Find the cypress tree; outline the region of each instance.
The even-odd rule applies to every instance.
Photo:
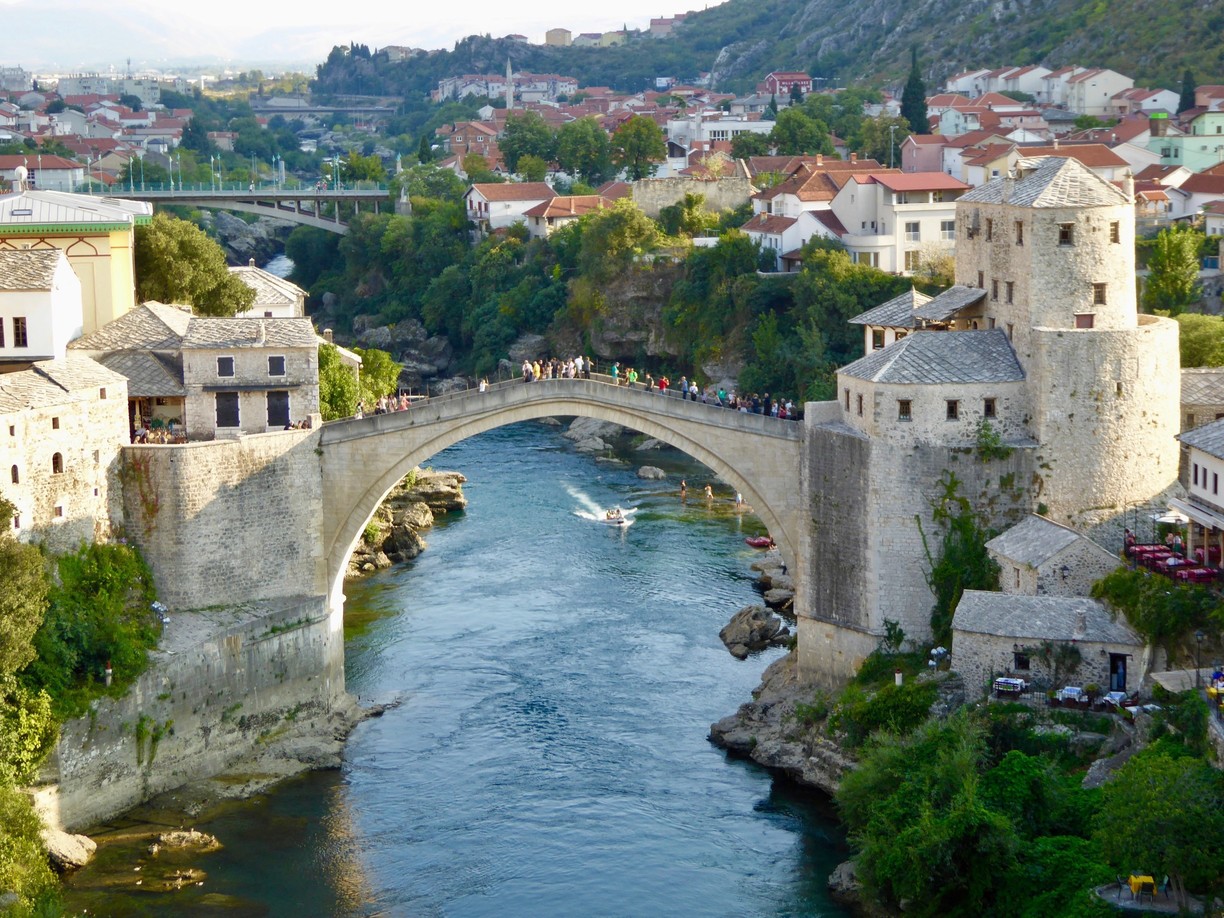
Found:
[[[925,84],[921,77],[918,66],[917,50],[916,45],[911,48],[912,63],[910,73],[904,88],[901,103],[901,114],[909,124],[912,132],[918,134],[930,134],[925,95]]]
[[[1193,74],[1190,69],[1186,69],[1183,75],[1182,84],[1177,112],[1178,114],[1195,107],[1195,99],[1196,87]]]
[[[421,164],[428,163],[433,161],[433,154],[427,133],[423,134],[420,140],[418,151],[418,159]]]

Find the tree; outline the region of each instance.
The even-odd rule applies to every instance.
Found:
[[[484,155],[477,152],[470,152],[463,157],[462,166],[463,171],[471,182],[479,184],[492,183],[502,183],[506,181],[504,177],[492,171]]]
[[[1199,267],[1198,254],[1199,236],[1186,228],[1169,228],[1161,231],[1156,237],[1148,261],[1149,274],[1143,286],[1142,305],[1147,310],[1167,310],[1172,317],[1180,314],[1186,306],[1198,301],[1200,297],[1198,278]]]
[[[779,110],[776,97],[776,94],[771,94],[771,98],[765,112],[763,113],[762,120],[767,120],[771,121],[776,120]]]
[[[1224,880],[1224,861],[1218,854],[1224,847],[1224,776],[1200,758],[1174,757],[1149,753],[1135,756],[1103,788],[1100,811],[1096,821],[1096,837],[1109,861],[1122,870],[1141,866],[1156,877],[1167,873],[1179,907],[1188,911],[1188,889],[1214,894]]]
[[[119,104],[125,106],[135,112],[140,112],[143,106],[141,98],[134,94],[123,94],[119,96]]]
[[[380,397],[396,393],[402,368],[400,364],[396,363],[388,352],[374,348],[353,348],[354,352],[363,359],[360,374],[360,385],[361,397],[367,406],[372,406]]]
[[[659,241],[660,234],[657,224],[643,213],[630,199],[623,198],[616,201],[613,206],[585,217],[578,263],[582,276],[598,283],[605,282],[630,267],[635,257],[653,250]]]
[[[504,132],[498,143],[507,168],[511,172],[518,172],[518,159],[524,155],[534,155],[547,162],[554,161],[556,154],[556,136],[553,130],[536,111],[512,112],[507,117]]]
[[[653,120],[645,116],[635,115],[626,121],[617,129],[612,138],[613,161],[617,167],[625,171],[629,179],[635,181],[654,174],[657,168],[657,163],[666,157],[666,144],[662,130]]]
[[[0,675],[15,673],[36,657],[32,638],[42,622],[47,606],[48,584],[41,553],[35,547],[18,542],[12,535],[11,522],[15,509],[13,504],[0,496],[0,569],[6,573],[0,584]]]
[[[548,166],[547,162],[539,157],[532,154],[527,154],[520,157],[518,163],[518,173],[525,182],[542,182],[546,179]]]
[[[790,103],[793,105],[797,105],[802,103],[804,98],[802,88],[797,83],[793,83],[790,89]]]
[[[320,410],[324,421],[351,417],[355,414],[359,395],[359,384],[356,371],[342,363],[336,345],[325,344],[319,346],[319,388]]]
[[[1196,87],[1193,73],[1190,69],[1186,69],[1183,74],[1182,83],[1177,111],[1179,115],[1183,112],[1196,107]]]
[[[834,150],[825,125],[809,117],[801,108],[792,107],[778,113],[774,126],[769,135],[769,144],[774,148],[777,155],[791,155],[832,154]]]
[[[1175,318],[1181,328],[1179,338],[1182,368],[1207,367],[1217,367],[1224,366],[1224,318],[1194,313],[1182,313]]]
[[[425,164],[433,162],[433,151],[430,143],[428,134],[422,134],[419,144],[417,155],[419,163]]]
[[[770,151],[769,140],[767,135],[753,131],[742,131],[734,136],[731,141],[731,148],[732,156],[736,159],[746,159],[756,156],[767,156]]]
[[[430,162],[410,167],[402,171],[394,180],[397,186],[404,189],[410,198],[426,198],[456,202],[461,201],[466,190],[467,186],[452,169],[439,167]]]
[[[718,225],[718,217],[704,208],[704,195],[687,193],[681,201],[661,208],[658,219],[660,226],[667,235],[692,237],[708,235]]]
[[[341,162],[340,169],[340,174],[342,181],[354,182],[359,181],[367,181],[380,182],[386,179],[386,172],[381,159],[376,155],[363,155],[351,150]]]
[[[858,151],[861,157],[867,159],[874,159],[889,166],[900,165],[900,155],[899,146],[911,132],[910,124],[903,118],[884,114],[874,118],[866,118],[862,121],[857,139]]]
[[[915,133],[924,135],[930,132],[925,93],[925,84],[921,77],[918,64],[917,46],[913,45],[911,51],[911,68],[902,95],[900,114],[908,123]]]
[[[608,178],[612,170],[612,149],[610,140],[606,132],[593,117],[585,117],[566,123],[558,132],[556,157],[559,167],[591,185],[598,185]]]
[[[135,253],[136,291],[140,302],[155,300],[165,303],[190,304],[198,315],[231,316],[251,308],[256,292],[227,270],[224,253],[218,244],[192,223],[158,212],[151,222],[136,228]]]

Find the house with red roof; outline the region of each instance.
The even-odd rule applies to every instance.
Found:
[[[85,169],[82,164],[57,155],[32,153],[32,154],[0,155],[0,179],[14,188],[17,168],[26,169],[26,187],[31,190],[74,192],[85,180]]]
[[[1112,116],[1121,117],[1132,114],[1145,114],[1154,111],[1176,112],[1180,101],[1180,94],[1166,89],[1149,89],[1138,87],[1132,87],[1116,94],[1111,100],[1110,108]]]
[[[580,195],[556,196],[540,203],[526,210],[523,215],[530,235],[534,238],[548,237],[553,232],[589,214],[611,207],[613,201],[598,194],[594,195]]]
[[[1066,109],[1081,115],[1090,115],[1098,117],[1108,117],[1111,112],[1111,101],[1117,94],[1134,86],[1134,79],[1108,69],[1089,69],[1071,76],[1066,81]]]
[[[813,237],[836,239],[841,237],[820,219],[821,215],[816,212],[806,211],[794,216],[785,216],[766,213],[757,213],[746,223],[741,226],[741,231],[760,246],[761,250],[770,252],[774,256],[775,270],[785,270],[784,256],[798,253]]]
[[[796,85],[805,96],[812,91],[812,78],[805,72],[774,71],[768,74],[758,86],[760,92],[774,95],[781,99],[790,95]]]
[[[527,223],[526,212],[538,205],[557,197],[553,188],[545,182],[525,182],[521,183],[479,183],[471,185],[463,197],[468,218],[484,232],[508,227],[515,223]]]

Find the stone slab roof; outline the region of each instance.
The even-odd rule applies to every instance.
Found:
[[[182,361],[145,352],[133,351],[122,351],[102,355],[97,358],[97,362],[128,379],[128,397],[150,398],[183,397],[186,391],[183,382]]]
[[[1116,205],[1128,203],[1126,195],[1118,188],[1098,176],[1077,160],[1050,156],[1039,159],[1021,159],[1016,166],[1021,177],[1011,180],[1004,178],[995,179],[964,194],[958,199],[958,203],[1003,203],[1005,183],[1012,182],[1006,203],[1026,207],[1067,207]]]
[[[1181,400],[1183,404],[1224,404],[1224,368],[1203,367],[1201,368],[1182,368],[1181,373]]]
[[[910,290],[882,304],[864,312],[848,320],[849,324],[910,328],[916,327],[915,310],[929,303],[933,298],[912,288]]]
[[[295,284],[288,280],[252,265],[232,267],[227,269],[257,293],[252,308],[275,305],[286,306],[294,306],[300,299],[304,299],[306,292]]]
[[[53,286],[54,276],[62,255],[59,249],[0,250],[0,290],[9,291],[21,291],[50,290]]]
[[[1038,515],[1032,515],[985,544],[987,548],[1007,560],[1037,568],[1064,549],[1084,537],[1070,529]]]
[[[987,383],[1023,381],[1024,374],[1004,330],[994,329],[974,331],[919,331],[847,365],[839,372],[851,377],[883,383],[902,384]]]
[[[182,349],[228,349],[254,347],[317,348],[317,340],[312,321],[307,318],[284,318],[280,319],[193,317],[182,340]]]
[[[916,310],[916,317],[925,321],[945,321],[964,308],[978,304],[984,300],[986,294],[984,289],[962,285],[954,285],[933,298],[926,304]]]
[[[189,308],[152,302],[147,302],[117,319],[96,330],[69,343],[70,349],[100,352],[130,350],[151,350],[178,351],[192,318]]]
[[[96,397],[98,388],[124,383],[124,378],[91,359],[75,354],[65,358],[38,362],[28,369],[0,375],[0,414],[9,414],[40,407],[65,404],[72,401],[74,392],[88,390]]]
[[[1198,449],[1207,454],[1216,458],[1224,459],[1224,420],[1219,420],[1181,433],[1177,438],[1183,444]]]
[[[1089,642],[1143,646],[1143,641],[1126,623],[1124,618],[1114,619],[1106,605],[1087,597],[1034,596],[965,590],[954,614],[952,630],[1014,639]]]

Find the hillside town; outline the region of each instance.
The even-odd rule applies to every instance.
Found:
[[[16,540],[54,553],[121,538],[144,552],[160,585],[178,578],[166,560],[241,546],[282,577],[251,603],[309,603],[323,611],[284,613],[258,639],[291,643],[284,633],[343,620],[343,579],[323,584],[323,559],[350,552],[372,515],[358,501],[326,544],[290,547],[294,525],[266,525],[266,505],[291,479],[302,496],[298,513],[322,518],[317,473],[348,441],[403,434],[416,404],[405,391],[416,385],[461,420],[511,389],[489,384],[459,357],[411,378],[395,363],[398,418],[329,409],[321,347],[356,391],[371,360],[339,344],[397,343],[426,325],[389,307],[360,314],[349,340],[321,327],[342,296],[376,297],[384,291],[353,276],[316,296],[254,263],[227,269],[254,296],[250,305],[207,316],[190,303],[140,299],[136,241],[172,198],[197,186],[286,220],[271,192],[316,198],[308,214],[352,248],[362,215],[327,197],[374,183],[396,218],[425,220],[437,205],[405,190],[412,169],[435,169],[462,189],[453,236],[469,247],[504,241],[524,263],[526,249],[570,234],[609,213],[624,214],[666,241],[623,260],[620,273],[684,270],[685,257],[745,239],[751,263],[742,273],[754,283],[798,284],[814,252],[844,252],[847,264],[895,287],[837,326],[856,343],[853,359],[820,369],[831,397],[807,400],[794,446],[803,526],[779,579],[793,586],[793,676],[807,691],[833,692],[903,637],[921,649],[924,676],[965,702],[992,698],[1098,713],[1138,745],[1136,724],[1153,714],[1153,698],[1190,691],[1205,713],[1202,747],[1224,757],[1224,674],[1217,663],[1218,634],[1156,628],[1099,585],[1114,575],[1151,577],[1163,591],[1209,589],[1213,609],[1224,577],[1224,367],[1183,367],[1178,310],[1140,308],[1151,273],[1135,255],[1144,239],[1192,226],[1215,249],[1191,258],[1196,310],[1218,315],[1224,288],[1224,85],[1193,86],[1190,100],[1106,69],[1031,66],[961,71],[924,99],[925,124],[911,125],[898,92],[865,102],[797,70],[766,73],[750,95],[659,77],[657,89],[635,93],[582,85],[571,76],[519,72],[467,74],[441,80],[431,102],[475,107],[475,115],[435,126],[397,150],[386,100],[250,99],[254,128],[196,129],[192,87],[146,77],[62,76],[54,85],[17,67],[0,68],[0,493]],[[721,742],[770,765],[822,782],[767,703],[722,724]],[[526,151],[516,133],[528,120],[552,133],[592,124],[617,155],[615,167],[589,185],[591,175]],[[952,525],[979,541],[987,577],[960,585],[943,619],[932,613],[939,539]],[[812,149],[787,149],[805,101],[852,98],[884,146],[823,131]],[[687,358],[648,348],[603,353],[586,339],[523,334],[490,347],[511,368],[576,343],[599,359]],[[706,423],[696,388],[744,392],[733,361],[691,364],[693,403],[676,403],[677,423]],[[630,417],[638,392],[596,372],[603,390],[574,401],[578,413],[607,398],[606,414]],[[550,30],[545,43],[614,46],[619,34]],[[219,580],[198,605],[239,604],[240,577]],[[647,124],[654,154],[634,163],[621,133]],[[670,214],[708,212],[693,232],[661,233]],[[295,151],[247,146],[261,131],[292,136]],[[173,515],[171,536],[153,524],[164,506],[193,509]],[[650,34],[664,40],[683,16],[651,21]],[[432,319],[427,339],[438,352],[453,348]],[[414,48],[382,48],[388,61],[412,60]],[[527,311],[507,290],[500,312]],[[168,731],[161,755],[174,762],[177,742]]]

